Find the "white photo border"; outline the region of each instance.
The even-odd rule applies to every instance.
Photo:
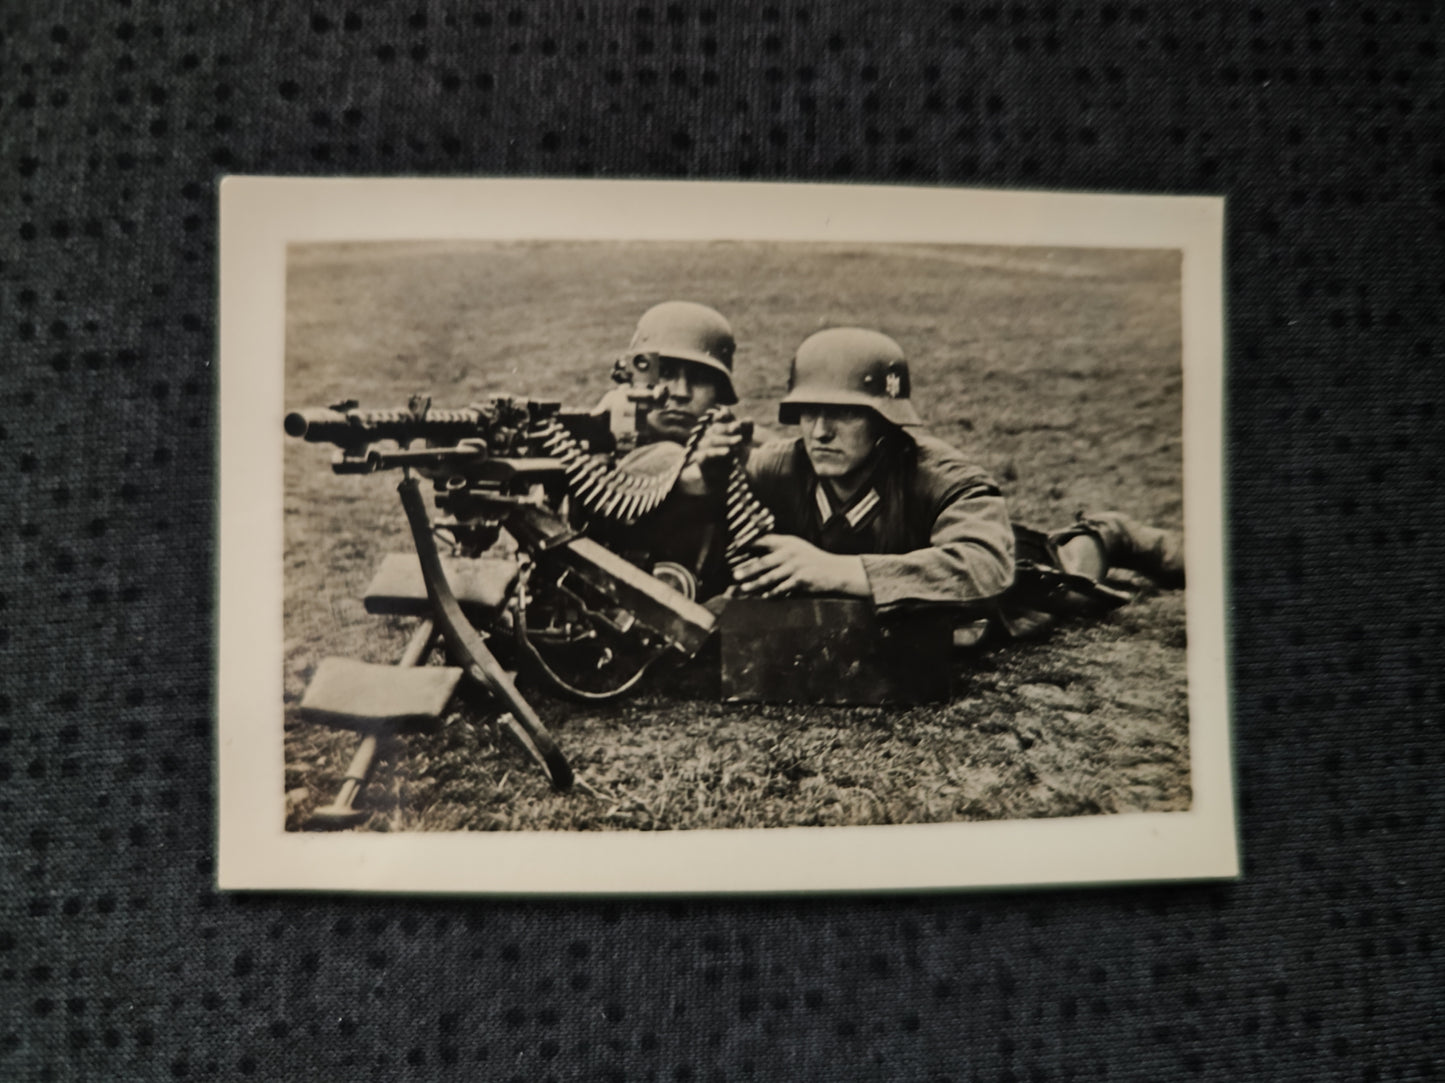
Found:
[[[1231,749],[1225,598],[1223,199],[807,184],[486,179],[339,179],[228,177],[220,190],[220,361],[218,557],[218,885],[223,889],[558,895],[890,891],[1235,878],[1239,875]],[[287,245],[315,241],[600,240],[876,242],[1181,250],[1182,254],[1184,498],[1189,586],[1186,599],[1191,808],[1185,811],[945,824],[630,832],[309,833],[284,831],[282,608],[282,441]]]

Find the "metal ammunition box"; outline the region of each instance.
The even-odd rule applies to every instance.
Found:
[[[880,618],[866,600],[820,597],[730,600],[719,620],[722,698],[726,701],[824,704],[901,705],[943,701],[951,695],[953,614],[943,611],[925,611]]]

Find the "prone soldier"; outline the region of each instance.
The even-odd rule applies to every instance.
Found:
[[[754,492],[776,519],[775,531],[755,542],[753,554],[732,569],[739,594],[768,597],[792,593],[826,593],[870,599],[877,612],[924,606],[952,606],[966,619],[992,618],[1011,634],[1020,635],[1046,626],[1056,614],[1119,604],[1125,597],[1099,583],[1112,567],[1133,569],[1168,587],[1183,584],[1182,548],[1178,536],[1141,525],[1117,511],[1084,516],[1067,529],[1047,535],[1011,524],[1001,491],[991,477],[956,449],[926,433],[912,401],[909,365],[900,346],[885,334],[858,328],[835,328],[813,334],[798,347],[778,415],[780,423],[798,426],[799,436],[762,445],[748,456],[746,471]],[[740,425],[726,421],[712,426],[695,453],[702,462],[736,454],[745,437]],[[980,627],[959,641],[977,640]]]
[[[705,414],[737,403],[732,377],[736,341],[728,320],[709,306],[689,301],[669,300],[649,308],[639,320],[629,345],[614,365],[614,378],[626,385],[606,394],[595,409],[600,412],[634,409],[638,389],[652,389],[636,421],[636,451],[619,465],[625,471],[662,473],[679,466],[684,458],[683,446]],[[634,523],[623,526],[597,519],[587,524],[589,533],[615,551],[641,565],[689,597],[704,599],[719,593],[728,582],[720,497],[709,489],[697,465],[681,469],[676,488],[666,502]]]
[[[653,386],[655,405],[644,413],[639,423],[638,444],[665,441],[682,444],[702,416],[714,407],[734,405],[738,400],[731,382],[736,344],[730,324],[718,311],[699,303],[673,300],[655,305],[643,314],[619,363],[619,379],[624,372],[630,385],[645,381]]]

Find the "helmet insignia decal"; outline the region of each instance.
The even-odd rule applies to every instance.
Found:
[[[898,398],[902,391],[902,379],[900,374],[896,372],[889,372],[886,378],[886,394],[891,398]]]

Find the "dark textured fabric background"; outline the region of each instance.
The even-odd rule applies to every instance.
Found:
[[[427,1079],[1424,1080],[1442,1076],[1441,619],[1442,217],[1445,201],[1440,10],[1431,3],[1200,4],[1006,3],[565,4],[10,2],[0,6],[0,683],[0,1079],[351,1078]],[[1228,195],[1230,370],[1228,431],[1236,736],[1247,877],[1237,884],[886,898],[566,902],[219,896],[213,889],[212,672],[217,178],[226,172],[701,177],[933,183]]]

